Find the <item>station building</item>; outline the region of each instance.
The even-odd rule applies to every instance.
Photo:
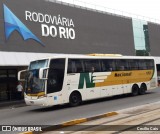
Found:
[[[11,100],[15,100],[17,80],[17,72],[20,70],[26,69],[30,61],[47,56],[51,56],[55,54],[82,54],[97,53],[118,54],[134,56],[159,56],[160,44],[160,25],[156,23],[146,21],[100,11],[64,3],[54,0],[10,0],[1,0],[0,3],[1,8],[0,9],[0,101]]]

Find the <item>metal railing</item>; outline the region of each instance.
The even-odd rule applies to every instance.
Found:
[[[64,1],[66,0],[44,0],[46,1],[58,3],[66,5],[83,9],[90,10],[103,13],[108,14],[115,15],[117,16],[131,18],[138,19],[151,22],[154,23],[160,24],[160,19],[157,19],[144,16],[136,14],[130,13],[123,11],[110,8],[103,6],[92,4],[93,3],[88,3],[83,1],[77,0],[67,0],[67,2]]]

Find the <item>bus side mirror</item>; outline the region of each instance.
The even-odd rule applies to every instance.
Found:
[[[39,79],[47,79],[47,72],[48,68],[40,68],[39,71]]]
[[[25,77],[27,72],[27,70],[22,70],[18,72],[18,81],[25,81]]]

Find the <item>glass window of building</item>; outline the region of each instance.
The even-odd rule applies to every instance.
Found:
[[[132,19],[133,32],[134,38],[134,42],[136,54],[138,56],[149,56],[150,54],[150,46],[149,39],[148,26],[147,21],[144,21],[136,19]]]

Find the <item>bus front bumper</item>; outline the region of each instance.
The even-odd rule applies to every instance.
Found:
[[[26,105],[30,105],[39,106],[50,106],[47,102],[47,98],[45,97],[37,99],[33,99],[29,98],[26,97],[25,100]]]

